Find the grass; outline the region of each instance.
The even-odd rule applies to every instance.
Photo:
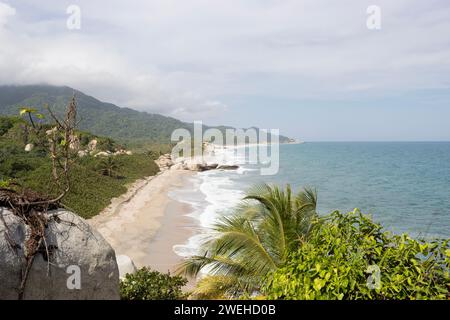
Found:
[[[101,212],[104,208],[108,206],[112,198],[119,196],[127,191],[127,185],[141,178],[155,174],[160,170],[151,158],[142,154],[129,155],[117,156],[116,158],[121,164],[118,176],[114,177],[109,177],[101,174],[97,167],[101,159],[90,157],[86,157],[78,160],[73,166],[71,174],[71,189],[62,202],[67,208],[84,218],[89,219]],[[27,187],[36,191],[47,194],[57,194],[51,179],[50,170],[50,164],[46,163],[24,177],[23,184]]]
[[[162,152],[166,152],[169,146],[158,144],[147,143],[143,144],[140,151],[130,155],[123,155],[111,156],[114,161],[114,174],[107,176],[103,174],[105,162],[101,157],[86,156],[81,158],[75,157],[70,174],[70,181],[71,187],[69,193],[63,198],[62,203],[68,209],[85,218],[90,218],[96,215],[109,205],[111,199],[125,193],[127,189],[127,185],[141,178],[154,175],[160,170],[153,160]],[[40,136],[29,130],[24,130],[28,126],[25,120],[15,117],[0,117],[0,185],[6,187],[13,185],[15,189],[28,188],[43,194],[55,196],[59,194],[52,180],[50,159],[46,136]],[[98,137],[87,132],[77,131],[77,135],[80,139],[82,149],[86,149],[89,142],[93,139],[97,139],[97,151],[114,151],[124,147],[108,137]],[[33,143],[36,147],[30,152],[25,152],[24,148],[27,143]]]

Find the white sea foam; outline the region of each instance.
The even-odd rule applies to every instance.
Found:
[[[236,171],[236,173],[241,174],[239,175],[245,174],[249,172],[259,171],[258,170],[260,169],[247,168],[240,166],[242,167],[239,167]]]
[[[174,252],[179,255],[185,257],[191,256],[199,253],[198,250],[201,244],[211,231],[213,226],[221,216],[231,214],[234,207],[240,202],[244,195],[244,191],[237,189],[237,187],[230,177],[238,174],[233,171],[228,172],[224,171],[209,171],[199,173],[194,177],[200,181],[196,190],[184,191],[179,191],[170,195],[178,201],[190,204],[193,208],[193,212],[188,215],[198,220],[199,224],[199,234],[192,236],[186,243],[173,246]],[[195,200],[192,194],[196,194]]]
[[[175,245],[173,249],[175,253],[181,256],[186,257],[197,254],[201,244],[209,236],[211,236],[211,229],[220,217],[231,214],[236,206],[241,201],[245,194],[237,181],[242,175],[259,170],[245,165],[247,158],[241,153],[237,152],[237,148],[242,148],[242,145],[237,147],[215,147],[213,152],[204,158],[205,162],[232,165],[239,165],[239,169],[227,171],[217,170],[212,170],[199,173],[193,177],[193,182],[194,188],[190,190],[181,190],[171,193],[171,196],[178,201],[190,204],[193,208],[193,212],[188,215],[199,221],[199,233],[189,238],[187,242],[183,244]]]
[[[244,192],[238,189],[234,189],[235,185],[228,175],[237,173],[219,172],[210,171],[208,172],[200,173],[199,175],[203,181],[200,187],[200,191],[205,195],[206,199],[207,205],[200,217],[202,227],[208,228],[212,227],[219,217],[223,215],[230,214],[230,212],[239,202],[244,197]]]
[[[198,250],[201,245],[207,238],[206,234],[202,233],[193,236],[188,239],[186,243],[173,246],[173,251],[178,255],[182,257],[188,257],[199,254]]]

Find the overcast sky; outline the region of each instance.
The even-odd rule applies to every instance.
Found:
[[[80,1],[42,0],[0,0],[0,84],[24,84],[45,83],[71,86],[105,101],[132,108],[169,115],[188,121],[201,120],[209,124],[225,124],[243,127],[279,128],[283,134],[306,140],[450,140],[450,1],[446,0],[240,0]],[[68,15],[65,10],[73,3],[81,8],[81,30],[69,30],[66,25]],[[368,6],[374,4],[381,8],[381,30],[369,30],[366,25]]]

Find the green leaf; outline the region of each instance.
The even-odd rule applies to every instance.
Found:
[[[450,257],[450,249],[446,249],[445,251],[445,255],[448,257]]]
[[[313,287],[316,291],[320,291],[324,286],[326,282],[326,280],[325,279],[315,278],[313,282]]]
[[[0,179],[0,187],[3,188],[8,188],[10,185],[11,181],[9,180],[4,180]]]
[[[38,111],[34,108],[24,107],[20,109],[20,116],[24,116],[22,115],[29,113],[34,113]]]

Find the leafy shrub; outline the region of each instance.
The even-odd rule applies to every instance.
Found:
[[[122,165],[120,170],[121,178],[103,176],[98,170],[98,166],[102,159],[89,156],[83,158],[77,159],[70,174],[71,186],[70,191],[63,200],[63,204],[69,209],[75,212],[83,218],[90,218],[96,215],[109,205],[111,199],[117,197],[126,192],[126,185],[133,182],[137,179],[156,174],[159,169],[155,163],[145,155],[136,154],[134,155],[114,156]],[[37,191],[49,194],[57,194],[59,191],[54,189],[54,184],[51,178],[51,167],[48,159],[46,159],[46,163],[35,170],[31,172],[27,172],[22,178],[25,186]]]
[[[110,157],[102,158],[98,166],[98,170],[102,175],[110,177],[116,177],[118,176],[123,165],[120,161],[116,160],[115,157],[109,156]]]
[[[146,153],[146,155],[150,157],[150,158],[155,160],[158,159],[159,155],[160,157],[160,152],[157,152],[153,150],[148,150]]]
[[[0,179],[0,188],[9,188],[11,184],[11,180],[7,179],[9,180],[6,180]]]
[[[291,256],[288,263],[268,276],[264,290],[268,298],[273,299],[445,299],[449,297],[449,267],[450,257],[449,240],[432,241],[428,242],[415,240],[406,235],[394,235],[382,231],[382,227],[356,210],[347,214],[334,213],[317,221],[308,240],[302,244]],[[380,270],[379,286],[369,278],[377,275],[368,272],[372,267]],[[369,289],[368,281],[375,286]]]
[[[155,162],[147,155],[136,153],[132,155],[122,155],[114,156],[113,160],[120,166],[120,178],[115,174],[111,177],[102,175],[98,168],[103,159],[89,156],[74,159],[74,164],[70,173],[71,179],[71,187],[69,192],[62,201],[64,205],[84,218],[89,218],[97,214],[109,204],[112,198],[119,196],[127,191],[126,185],[138,179],[157,174],[159,169]],[[29,188],[40,193],[54,196],[60,193],[55,187],[51,172],[51,161],[48,146],[44,142],[49,141],[44,130],[51,129],[50,125],[41,124],[39,132],[28,131],[24,130],[25,121],[16,117],[0,117],[0,179],[4,181],[14,181],[14,188]],[[113,139],[98,137],[88,132],[76,131],[83,143],[87,145],[94,137],[98,140],[100,148],[112,148],[116,145]],[[35,148],[30,152],[24,152],[25,143],[33,143]],[[118,170],[117,164],[108,169]]]
[[[116,147],[116,145],[115,141],[110,138],[104,137],[98,137],[97,140],[97,149],[101,151],[108,151],[112,152],[115,151]]]
[[[157,271],[153,271],[146,267],[145,267],[132,274],[127,274],[124,280],[121,281],[120,286],[120,292],[122,300],[170,300],[185,299],[186,295],[182,292],[181,288],[187,283],[186,279],[179,276],[172,276],[168,273],[164,274]]]
[[[26,161],[26,159],[22,159],[17,157],[12,157],[10,158],[5,160],[1,165],[1,171],[7,176],[15,178],[17,177],[24,172],[26,172],[32,170],[33,168],[30,162]]]
[[[25,152],[22,146],[11,141],[0,140],[0,176],[11,178],[17,178],[27,174],[42,165],[46,161],[40,154],[40,150],[36,149],[31,152]]]
[[[11,117],[0,117],[0,136],[2,136],[8,132],[16,123],[20,122],[21,121],[17,118]]]

